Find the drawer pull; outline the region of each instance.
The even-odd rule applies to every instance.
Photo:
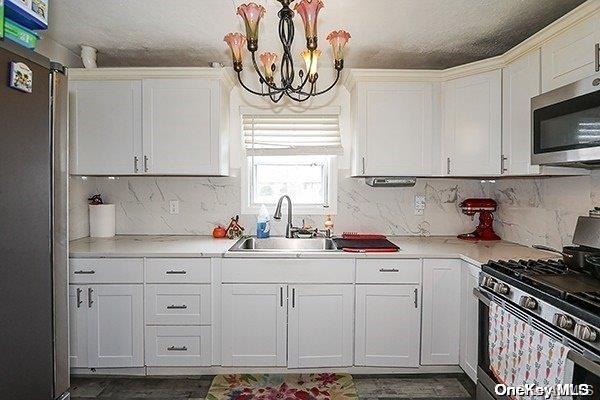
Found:
[[[184,270],[170,270],[165,272],[167,273],[165,274],[174,274],[185,275],[187,272]]]
[[[78,270],[73,272],[75,273],[73,274],[95,274],[95,271],[93,270]]]
[[[186,351],[188,350],[186,346],[179,347],[173,346],[167,348],[168,351]]]
[[[390,272],[396,273],[399,272],[399,269],[395,268],[387,268],[389,269],[384,268],[380,268],[380,270],[379,271],[383,273]]]
[[[165,307],[168,309],[187,309],[187,305],[183,304],[185,305],[172,305]]]

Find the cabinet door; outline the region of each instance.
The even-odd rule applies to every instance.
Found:
[[[420,322],[421,311],[419,297],[419,285],[356,285],[356,354],[355,365],[360,366],[403,367],[419,367],[420,333],[421,329]]]
[[[76,174],[114,175],[131,174],[142,172],[141,156],[142,144],[141,126],[142,122],[141,103],[141,81],[82,81],[70,83],[71,168],[71,173]]]
[[[423,267],[422,332],[421,365],[457,365],[459,360],[460,331],[461,275],[461,260],[439,260],[423,260]]]
[[[143,314],[143,285],[96,285],[89,286],[86,294],[88,311],[88,343],[89,363],[91,367],[139,367],[144,366],[143,355],[144,351],[143,346],[144,329]]]
[[[432,170],[433,83],[366,83],[360,85],[359,93],[358,120],[357,132],[359,136],[357,143],[360,149],[357,153],[359,166],[356,170],[370,176],[376,175],[389,176],[430,174]]]
[[[478,312],[479,308],[478,301],[473,295],[473,289],[478,287],[479,280],[480,268],[463,261],[462,269],[461,296],[461,315],[460,320],[462,321],[461,328],[460,360],[459,364],[464,371],[473,381],[477,381],[478,349]]]
[[[590,76],[596,73],[595,47],[600,41],[600,15],[596,14],[570,28],[563,33],[555,37],[543,45],[541,50],[542,64],[542,91],[546,92]]]
[[[151,79],[143,81],[143,108],[144,112],[143,139],[145,162],[149,172],[153,174],[218,174],[219,166],[219,83],[210,79]]]
[[[443,138],[446,166],[445,170],[446,175],[463,176],[471,176],[494,175],[500,174],[501,164],[501,102],[502,96],[501,89],[501,70],[496,70],[446,82],[442,85],[443,107]]]
[[[222,289],[222,361],[224,366],[286,366],[286,346],[287,286],[276,284],[223,284]]]
[[[504,68],[503,73],[503,133],[502,137],[504,162],[502,174],[511,175],[523,175],[536,174],[540,172],[539,166],[531,166],[531,140],[532,136],[531,125],[531,99],[541,93],[540,86],[540,75],[541,71],[539,50],[536,50],[521,57]]]
[[[88,350],[87,345],[88,341],[87,334],[87,303],[86,301],[87,287],[70,285],[69,288],[69,365],[71,368],[82,367],[88,367]]]
[[[352,285],[296,285],[290,287],[288,334],[288,368],[330,367],[352,366],[353,325],[354,295]]]

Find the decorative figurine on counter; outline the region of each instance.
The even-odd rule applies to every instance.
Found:
[[[103,205],[104,203],[102,199],[101,194],[96,194],[89,198],[88,199],[89,204],[92,205]]]
[[[227,229],[227,237],[230,239],[236,239],[242,237],[243,235],[244,228],[239,224],[239,215],[237,215],[233,218],[231,218],[231,221]]]

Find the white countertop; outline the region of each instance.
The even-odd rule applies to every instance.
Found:
[[[447,236],[423,237],[405,236],[391,237],[387,238],[401,248],[398,253],[366,253],[327,252],[296,253],[268,252],[245,253],[228,251],[237,240],[215,239],[209,236],[135,235],[119,235],[113,238],[84,238],[72,241],[70,245],[70,256],[74,258],[123,257],[222,257],[287,258],[291,257],[296,258],[460,258],[477,265],[491,260],[508,259],[528,259],[557,258],[556,254],[541,251],[506,241],[488,242],[470,242]]]

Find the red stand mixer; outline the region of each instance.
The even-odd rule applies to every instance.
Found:
[[[463,201],[460,205],[463,213],[472,217],[473,218],[476,213],[480,213],[479,220],[479,224],[474,232],[465,234],[458,235],[459,239],[476,241],[480,240],[483,241],[502,240],[493,230],[493,212],[497,210],[497,203],[494,199],[484,198],[480,199],[476,198],[471,198]]]

